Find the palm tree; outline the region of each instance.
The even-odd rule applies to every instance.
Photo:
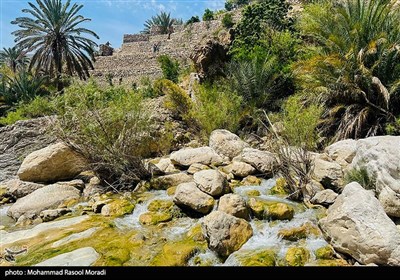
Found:
[[[297,69],[303,88],[313,98],[325,106],[323,131],[329,136],[333,136],[333,141],[348,138],[359,138],[383,134],[387,125],[393,123],[400,112],[400,11],[395,0],[347,0],[334,3],[330,1],[320,1],[316,4],[311,4],[307,6],[300,21],[300,27],[304,35],[316,50],[312,57],[299,63]]]
[[[145,25],[144,23],[145,29],[141,32],[145,34],[150,34],[151,28],[154,26],[158,26],[160,29],[160,33],[163,34],[167,34],[169,33],[172,26],[172,25],[176,24],[178,25],[183,23],[181,19],[179,19],[171,18],[170,13],[166,14],[168,13],[162,11],[161,13],[155,16],[152,16],[150,19],[146,20]]]
[[[18,25],[21,29],[11,33],[16,36],[15,42],[26,52],[34,52],[30,65],[31,70],[34,66],[37,71],[43,70],[51,77],[56,79],[57,87],[59,91],[63,91],[63,84],[61,78],[63,70],[69,75],[77,74],[82,79],[89,77],[89,68],[93,69],[94,53],[94,48],[98,44],[82,35],[87,34],[99,39],[98,35],[91,30],[81,27],[80,24],[91,20],[77,14],[84,5],[73,4],[70,8],[70,0],[64,4],[59,0],[36,0],[37,4],[28,3],[31,9],[23,9],[22,12],[29,14],[33,17],[19,17],[10,23]]]
[[[0,64],[4,64],[9,67],[12,71],[14,73],[16,73],[18,69],[19,70],[25,69],[29,62],[29,60],[25,53],[15,46],[11,48],[3,48],[3,49],[0,53]]]

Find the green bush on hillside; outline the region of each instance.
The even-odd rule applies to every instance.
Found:
[[[211,10],[207,8],[204,13],[202,18],[204,22],[205,21],[209,21],[214,19],[214,12]]]
[[[163,78],[171,80],[172,82],[177,83],[178,81],[179,74],[180,70],[179,62],[171,58],[167,55],[162,55],[158,57],[158,61],[160,64],[162,70],[163,76]]]
[[[229,28],[233,27],[234,24],[232,16],[230,13],[226,13],[223,17],[221,21],[222,24],[225,28]]]

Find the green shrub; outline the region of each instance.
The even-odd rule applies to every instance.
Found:
[[[364,167],[360,167],[362,168],[354,168],[348,171],[345,175],[344,179],[346,184],[353,182],[357,182],[366,189],[369,190],[374,190],[375,192],[375,188],[376,180],[374,176],[370,176],[366,168]]]
[[[204,22],[205,21],[209,21],[214,19],[214,12],[211,10],[207,8],[204,13],[202,18]]]
[[[54,99],[50,99],[49,97],[36,96],[32,101],[21,102],[17,105],[15,110],[8,112],[5,117],[0,118],[0,124],[9,125],[14,123],[19,120],[23,120],[40,117],[55,114],[57,111],[56,105]]]
[[[316,149],[319,138],[317,129],[322,111],[322,107],[312,104],[308,105],[304,104],[302,97],[298,95],[295,95],[288,98],[283,107],[283,115],[282,119],[284,128],[282,134],[282,135],[288,143],[290,145],[304,148],[308,150],[312,150]]]
[[[155,90],[155,85],[157,84],[158,80],[154,82],[154,84],[153,85],[149,77],[145,76],[146,77],[142,77],[140,81],[140,86],[139,91],[144,98],[155,98],[159,96],[161,95]]]
[[[231,28],[234,24],[232,16],[230,13],[226,13],[223,17],[221,21],[222,25],[226,28]]]
[[[175,117],[185,120],[189,119],[188,118],[188,114],[192,106],[192,102],[190,98],[186,92],[177,85],[169,80],[161,80],[157,86],[157,91],[160,91],[167,96],[165,104],[166,107],[171,110]]]
[[[179,82],[178,81],[179,74],[180,70],[180,67],[178,61],[172,59],[167,55],[163,55],[159,56],[158,61],[160,64],[163,74],[163,78],[168,79],[175,83]]]
[[[149,113],[143,108],[141,95],[118,87],[102,88],[92,81],[86,84],[80,83],[67,88],[62,99],[62,109],[59,113],[57,129],[58,136],[86,157],[94,171],[105,181],[116,188],[130,188],[142,179],[147,179],[150,175],[143,165],[142,158],[149,155],[154,144],[157,140],[158,134],[152,128],[152,123]]]
[[[391,123],[387,124],[385,129],[387,134],[392,135],[400,135],[400,117],[398,117]]]
[[[208,137],[212,131],[219,128],[229,130],[235,133],[239,127],[239,123],[242,115],[242,98],[229,90],[228,86],[222,85],[217,86],[215,85],[201,85],[197,87],[195,95],[196,96],[196,100],[190,112],[190,116],[195,120],[200,129],[202,136]]]
[[[200,20],[198,16],[193,16],[188,20],[187,20],[185,24],[188,25],[196,22],[200,22]]]

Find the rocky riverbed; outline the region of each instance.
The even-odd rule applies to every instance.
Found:
[[[1,265],[10,266],[14,265],[147,266],[336,266],[365,265],[400,265],[400,232],[399,228],[400,204],[400,137],[386,136],[342,141],[329,146],[322,154],[313,154],[315,166],[312,181],[307,188],[310,199],[307,205],[287,199],[286,182],[276,174],[277,160],[273,153],[252,147],[237,136],[225,130],[216,130],[211,134],[208,146],[182,149],[162,158],[148,160],[160,175],[140,184],[136,191],[120,193],[107,192],[95,174],[86,168],[83,160],[63,143],[57,143],[27,154],[17,168],[7,166],[7,178],[0,183],[0,239]],[[367,190],[357,183],[344,184],[344,174],[354,168],[364,168],[377,180],[373,190]]]

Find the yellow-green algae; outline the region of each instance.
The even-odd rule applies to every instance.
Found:
[[[153,200],[148,206],[147,208],[148,210],[153,212],[164,211],[169,211],[174,205],[174,203],[170,200]]]
[[[281,177],[276,180],[276,182],[275,186],[270,189],[270,193],[271,195],[275,194],[280,195],[287,195],[290,193],[285,179]]]
[[[163,222],[167,222],[172,220],[172,216],[171,213],[167,212],[147,212],[140,215],[139,220],[141,224],[146,225],[156,225]]]
[[[278,202],[267,201],[259,199],[254,198],[250,198],[249,202],[249,206],[254,216],[259,219],[285,220],[291,220],[293,217],[295,212],[293,207],[287,204]]]
[[[306,262],[307,263],[310,258],[310,252],[306,249],[303,247],[290,247],[287,251],[285,258],[286,264],[289,266],[304,266]]]
[[[246,192],[246,195],[249,196],[260,196],[261,192],[260,194],[260,191],[256,190],[250,190]]]
[[[263,249],[263,250],[252,251],[242,252],[241,253],[236,255],[236,259],[240,262],[241,266],[275,266],[276,262],[276,253],[272,250]]]
[[[297,240],[306,238],[310,235],[312,235],[317,236],[321,234],[320,230],[314,225],[309,222],[305,223],[299,227],[279,230],[278,236],[279,234],[283,239],[291,241],[297,241]]]
[[[319,248],[315,251],[315,255],[317,259],[325,259],[330,260],[334,259],[334,252],[333,248],[329,245]]]

